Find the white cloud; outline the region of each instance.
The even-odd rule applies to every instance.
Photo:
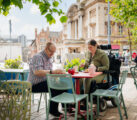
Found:
[[[20,19],[15,16],[7,16],[7,20],[10,20],[16,23],[21,21],[20,20]]]
[[[34,39],[35,37],[35,28],[37,28],[39,30],[43,29],[40,27],[40,26],[32,24],[26,24],[20,29],[19,34],[19,35],[23,34],[27,36],[28,39]]]
[[[39,6],[33,5],[32,6],[30,9],[30,13],[32,14],[36,14],[34,15],[39,14],[40,14],[40,11],[38,7]]]
[[[53,24],[49,26],[50,31],[61,31],[63,29],[63,25],[60,21],[60,16],[57,15],[55,16],[56,24]]]

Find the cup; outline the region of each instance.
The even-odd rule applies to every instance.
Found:
[[[95,74],[96,68],[94,65],[91,65],[88,70],[89,70],[89,74],[91,75]]]

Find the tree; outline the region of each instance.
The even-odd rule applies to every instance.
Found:
[[[132,46],[131,48],[132,42],[136,42],[137,44],[137,0],[110,0],[110,1],[112,5],[110,10],[110,14],[114,17],[116,22],[120,22],[122,24],[128,29],[128,37],[130,45],[130,50],[132,54]]]
[[[6,16],[7,15],[8,15],[12,5],[13,6],[20,8],[18,9],[22,9],[23,7],[23,2],[31,2],[39,7],[41,14],[42,15],[44,15],[47,20],[48,23],[49,21],[49,24],[56,23],[56,21],[54,17],[53,18],[53,13],[57,13],[57,14],[62,17],[60,17],[60,21],[63,23],[67,21],[67,17],[65,16],[63,11],[60,9],[58,9],[58,7],[60,3],[61,2],[63,1],[59,0],[0,0],[0,14],[2,14]]]

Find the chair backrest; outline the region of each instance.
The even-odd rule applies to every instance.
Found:
[[[4,72],[0,70],[0,81],[4,81],[8,79],[7,78]]]
[[[122,91],[123,84],[124,84],[127,77],[127,75],[128,71],[126,70],[121,73],[121,77],[119,83],[117,93],[117,95],[119,91]]]
[[[29,73],[29,69],[27,69],[22,72],[24,73],[23,76],[24,76],[24,80],[23,79],[23,77],[22,79],[21,77],[22,81],[26,81],[27,81]]]
[[[15,120],[13,119],[18,120],[23,119],[27,120],[30,119],[31,111],[31,83],[24,81],[17,81],[16,80],[12,81],[2,82],[0,86],[0,109],[1,113],[0,114],[0,120],[10,119]],[[14,115],[13,113],[14,110]]]
[[[132,67],[130,68],[131,74],[134,80],[134,83],[137,89],[137,66],[134,67]]]
[[[48,74],[47,77],[48,89],[50,97],[51,97],[51,89],[62,90],[70,90],[71,88],[73,95],[74,93],[74,89],[73,85],[72,76],[69,74]],[[74,98],[75,100],[75,95]]]

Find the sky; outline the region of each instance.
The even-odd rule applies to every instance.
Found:
[[[39,10],[37,6],[31,3],[27,3],[29,2],[25,3],[23,9],[15,8],[14,5],[10,11],[9,15],[7,16],[0,15],[0,37],[4,38],[8,38],[10,36],[9,29],[9,20],[11,19],[12,26],[12,30],[11,37],[14,38],[18,36],[23,34],[24,35],[28,38],[26,39],[30,39],[30,40],[35,38],[35,28],[37,28],[38,34],[42,29],[42,27],[45,31],[48,26],[49,26],[50,31],[60,31],[64,28],[59,20],[59,16],[57,14],[55,15],[56,23],[57,24],[49,25],[47,22],[45,17],[41,15]],[[62,0],[62,2],[59,6],[59,8],[60,8],[66,13],[71,5],[74,3],[76,3],[76,0]]]

